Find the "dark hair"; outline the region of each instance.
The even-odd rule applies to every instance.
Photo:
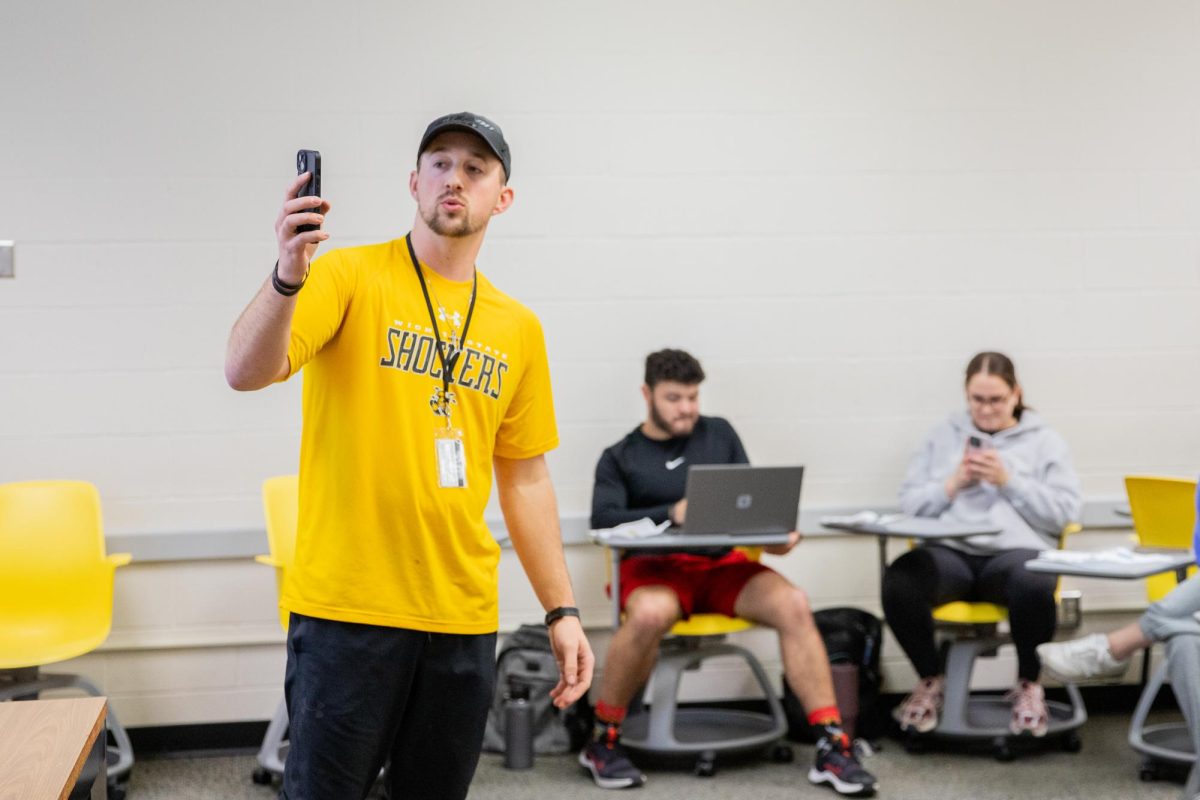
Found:
[[[966,369],[965,384],[977,374],[986,374],[995,376],[1001,379],[1012,389],[1016,389],[1018,383],[1013,362],[1010,358],[999,352],[986,351],[977,354],[971,359]],[[1023,412],[1028,407],[1023,403],[1023,391],[1014,409],[1014,417],[1019,420]]]
[[[687,385],[696,385],[704,380],[705,374],[699,362],[686,351],[675,349],[664,349],[647,355],[645,366],[645,382],[652,390],[659,382],[672,381]]]

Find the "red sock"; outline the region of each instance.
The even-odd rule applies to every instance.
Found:
[[[595,707],[595,715],[597,720],[604,723],[620,726],[627,714],[627,707],[619,707],[610,705],[602,701],[598,701]]]
[[[815,709],[809,713],[807,719],[810,725],[821,727],[840,727],[842,724],[842,719],[839,708],[835,705]]]
[[[606,704],[602,701],[598,701],[595,710],[595,716],[594,737],[596,742],[603,743],[611,749],[620,737],[620,726],[626,715],[627,711],[626,707],[617,707]]]

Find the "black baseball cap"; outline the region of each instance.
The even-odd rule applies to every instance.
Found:
[[[427,148],[432,140],[441,133],[452,130],[460,130],[476,134],[485,142],[496,157],[501,161],[507,181],[511,175],[511,157],[509,147],[499,126],[483,116],[469,112],[459,112],[440,117],[429,124],[421,140],[418,150],[418,158]]]

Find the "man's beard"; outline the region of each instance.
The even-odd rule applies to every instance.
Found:
[[[430,209],[423,209],[421,213],[422,218],[429,228],[438,235],[450,238],[460,238],[469,236],[479,232],[482,228],[483,224],[473,224],[465,205],[460,219],[446,219],[439,215],[440,201]]]
[[[684,436],[689,436],[694,428],[694,420],[690,429],[683,433],[677,434],[672,426],[659,412],[655,403],[650,402],[650,414],[651,420],[656,427],[665,432],[672,438],[676,438]]]

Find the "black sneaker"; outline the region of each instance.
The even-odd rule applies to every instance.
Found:
[[[645,776],[631,761],[624,747],[617,741],[592,741],[581,750],[578,758],[580,765],[589,770],[596,785],[604,789],[615,789],[642,787],[646,780]]]
[[[815,785],[829,785],[840,794],[863,797],[871,796],[876,792],[877,784],[876,778],[862,767],[848,737],[842,736],[835,739],[823,737],[818,741],[815,764],[808,774],[809,781]]]

